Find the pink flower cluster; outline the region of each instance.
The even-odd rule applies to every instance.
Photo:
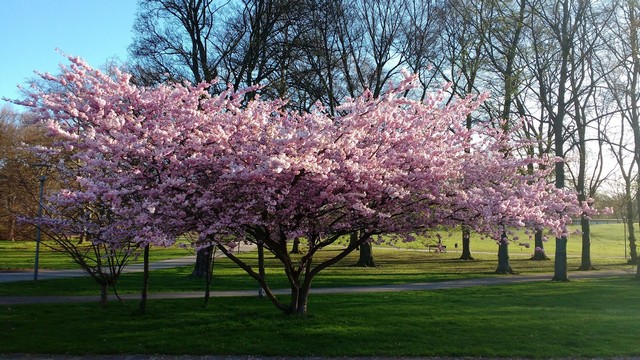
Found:
[[[288,111],[286,101],[245,100],[248,89],[236,91],[230,88],[218,95],[208,93],[209,84],[190,85],[172,84],[151,88],[132,86],[129,74],[114,70],[111,76],[89,67],[80,59],[69,57],[71,63],[59,76],[43,75],[56,91],[35,91],[21,104],[31,107],[55,138],[59,170],[74,178],[70,186],[51,197],[52,204],[57,208],[105,206],[112,215],[95,230],[105,242],[127,233],[139,242],[170,243],[182,233],[197,233],[202,241],[257,240],[268,237],[285,242],[297,236],[318,239],[359,230],[374,234],[414,234],[440,226],[465,225],[498,239],[504,227],[546,228],[557,235],[564,235],[572,217],[583,212],[573,192],[556,189],[547,182],[548,171],[526,174],[527,165],[544,161],[510,155],[520,144],[507,132],[480,125],[471,130],[463,127],[464,119],[484,100],[484,96],[461,98],[445,106],[441,91],[421,102],[402,96],[416,82],[412,75],[377,99],[368,92],[345,103],[339,110],[340,116],[332,118],[319,107],[304,113]],[[551,169],[553,160],[545,160],[542,168]],[[82,227],[89,228],[90,217]]]

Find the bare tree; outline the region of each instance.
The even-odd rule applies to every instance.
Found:
[[[567,133],[566,129],[573,104],[570,82],[573,58],[573,51],[576,46],[576,35],[584,24],[585,16],[589,2],[584,0],[531,0],[527,3],[533,15],[531,27],[535,30],[532,35],[532,48],[534,49],[532,63],[532,72],[536,78],[537,90],[537,101],[544,107],[546,116],[552,130],[554,152],[556,156],[564,159],[566,155],[565,146]],[[555,272],[553,281],[568,281],[567,268],[567,236],[556,237]],[[564,163],[557,163],[555,169],[555,183],[557,188],[564,188],[566,180]]]
[[[620,167],[621,173],[625,182],[625,196],[628,205],[632,198],[631,189],[632,173],[630,165],[624,165],[624,152],[628,151],[633,154],[636,171],[640,168],[640,105],[638,101],[640,97],[640,39],[639,35],[640,25],[640,5],[637,1],[629,0],[611,1],[611,9],[614,15],[610,21],[606,23],[607,33],[606,43],[607,47],[606,57],[601,58],[600,68],[608,90],[622,121],[620,138],[617,144],[617,150],[613,151]],[[639,263],[637,255],[635,236],[633,230],[633,220],[628,220],[627,225],[630,231],[629,237],[631,258],[633,262]],[[636,196],[636,219],[640,224],[640,197]],[[628,126],[631,130],[630,143],[627,143],[623,131]],[[640,188],[640,177],[636,176],[636,190]],[[634,213],[632,208],[627,207],[627,215]],[[637,272],[640,279],[640,264]]]

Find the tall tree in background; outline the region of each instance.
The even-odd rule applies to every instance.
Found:
[[[488,84],[495,84],[496,89],[491,92],[495,94],[496,100],[497,126],[502,127],[503,131],[509,131],[515,118],[524,114],[513,113],[516,104],[515,100],[523,87],[522,80],[522,57],[519,50],[522,44],[523,34],[525,28],[526,4],[524,0],[517,1],[489,1],[485,6],[483,19],[488,25],[481,35],[485,37],[484,45],[489,66],[486,73],[493,75],[495,81],[489,81]],[[509,241],[504,233],[499,242],[499,250],[498,254],[499,264],[496,273],[514,273],[508,261],[508,249]],[[505,156],[513,156],[516,154],[505,154]]]
[[[129,67],[136,76],[136,81],[146,85],[163,83],[167,81],[181,81],[186,80],[196,83],[212,80],[218,76],[218,69],[221,58],[220,53],[234,45],[233,41],[229,42],[219,42],[219,33],[213,31],[218,12],[223,5],[216,6],[213,0],[140,0],[137,14],[133,29],[134,35],[133,42],[128,49],[133,60]]]
[[[611,9],[614,15],[610,21],[606,23],[607,33],[606,43],[607,47],[606,57],[601,57],[599,67],[600,71],[603,75],[607,85],[607,89],[621,119],[619,141],[615,142],[617,149],[613,151],[620,167],[625,184],[625,196],[630,253],[632,262],[639,263],[638,259],[634,229],[634,220],[640,222],[640,197],[636,194],[635,212],[631,204],[633,197],[631,192],[632,168],[629,164],[625,165],[624,152],[630,152],[637,172],[640,167],[640,105],[638,101],[640,97],[640,4],[634,0],[620,0],[611,3]],[[640,176],[636,175],[636,192],[640,187]],[[624,134],[627,126],[632,130],[628,139]],[[638,218],[633,220],[634,212]]]
[[[608,113],[602,113],[602,108],[598,99],[604,94],[600,89],[603,82],[594,65],[596,59],[604,49],[603,34],[604,28],[597,25],[609,22],[612,13],[598,4],[585,1],[584,6],[575,16],[575,29],[573,46],[570,54],[569,77],[570,100],[572,104],[572,111],[568,114],[571,121],[567,136],[571,140],[567,151],[577,153],[578,161],[576,170],[570,162],[567,167],[574,187],[579,195],[579,201],[583,203],[591,200],[602,183],[608,177],[604,172],[603,143],[600,139],[603,131],[603,121],[608,117]],[[593,270],[591,255],[590,220],[588,216],[584,215],[580,219],[582,239],[581,265],[579,269],[584,271]]]
[[[582,0],[529,0],[528,5],[531,12],[535,15],[533,27],[536,31],[532,44],[533,50],[533,73],[536,77],[538,97],[536,99],[545,109],[545,113],[553,133],[554,154],[558,157],[564,159],[566,154],[565,150],[567,117],[572,105],[569,83],[573,48],[575,44],[575,36],[582,24],[588,1]],[[557,236],[556,240],[555,269],[553,281],[568,281],[567,268],[567,236]],[[557,188],[564,188],[566,180],[564,163],[556,163],[555,168],[555,183]]]
[[[469,2],[461,1],[453,1],[448,4],[451,8],[444,22],[444,27],[440,37],[441,60],[435,69],[442,79],[450,83],[452,97],[479,92],[481,87],[478,80],[482,69],[486,62],[486,54],[483,50],[485,38],[480,34],[485,31],[485,24],[481,12]],[[461,238],[462,248],[461,260],[474,260],[470,248],[471,233],[467,226],[463,225]],[[466,129],[471,129],[474,122],[473,114],[468,114],[465,120]]]

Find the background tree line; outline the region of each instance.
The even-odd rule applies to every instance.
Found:
[[[261,85],[260,96],[289,98],[291,106],[305,111],[321,101],[332,115],[336,113],[342,101],[368,88],[377,96],[405,70],[418,73],[425,87],[444,82],[450,83],[450,96],[489,91],[491,98],[478,113],[467,119],[468,127],[479,121],[497,122],[503,118],[515,123],[524,117],[531,121],[522,130],[522,137],[542,141],[529,149],[530,154],[551,154],[568,160],[557,167],[554,180],[558,187],[571,186],[579,192],[583,202],[601,192],[618,198],[618,217],[628,220],[632,261],[637,261],[632,228],[638,219],[640,203],[636,194],[640,183],[637,173],[640,162],[640,129],[638,125],[638,76],[640,69],[638,50],[638,1],[629,0],[592,2],[584,0],[487,0],[470,2],[454,0],[321,0],[231,0],[227,1],[167,0],[141,0],[134,30],[130,66],[140,84],[151,85],[170,80],[197,82],[217,78],[236,87]],[[590,269],[589,218],[581,221],[583,233],[583,269]],[[544,248],[540,240],[535,246]]]

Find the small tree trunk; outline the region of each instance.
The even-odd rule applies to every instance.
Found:
[[[301,282],[299,278],[292,283],[291,284],[291,301],[289,306],[288,315],[305,316],[307,313],[308,296],[310,291],[310,282],[305,281]]]
[[[509,243],[507,237],[505,233],[503,233],[499,242],[498,257],[498,266],[495,272],[498,274],[515,274],[511,267],[510,264],[508,248]]]
[[[556,254],[554,264],[554,268],[555,272],[552,281],[569,281],[567,273],[567,237],[556,237]]]
[[[99,283],[100,287],[100,306],[104,308],[108,307],[108,282],[106,281],[102,281]]]
[[[471,254],[470,249],[470,229],[463,225],[462,230],[462,253],[460,258],[458,259],[463,260],[474,260],[474,259]]]
[[[595,270],[591,262],[590,233],[590,222],[587,217],[583,216],[581,219],[582,241],[582,246],[581,265],[578,270],[584,271],[588,271]]]
[[[535,234],[535,247],[534,254],[531,258],[531,260],[541,261],[550,260],[550,259],[546,254],[544,250],[543,231],[541,230],[537,230]]]
[[[359,248],[360,252],[359,253],[359,259],[355,266],[364,267],[376,267],[373,257],[372,252],[372,244],[367,241],[360,245]]]
[[[16,224],[15,217],[11,214],[9,217],[9,232],[8,237],[9,235],[9,240],[14,241],[15,241],[15,230]]]
[[[298,296],[297,306],[296,310],[295,315],[302,316],[306,316],[307,312],[308,299],[309,289],[304,287],[300,289]]]
[[[212,276],[215,259],[215,254],[216,250],[213,245],[209,245],[208,252],[210,255],[209,261],[210,267],[208,271],[206,279],[205,299],[204,303],[206,307],[207,306],[210,298],[210,292],[212,280]]]
[[[201,249],[197,251],[196,258],[196,262],[194,266],[194,269],[191,274],[192,277],[201,278],[206,278],[207,275],[210,268],[209,257],[210,259],[209,252],[209,247]]]
[[[351,232],[350,235],[350,241],[349,246],[352,247],[353,247],[356,242],[357,242],[358,238],[358,232]]]
[[[143,259],[143,280],[141,296],[138,312],[140,314],[145,314],[146,310],[146,306],[148,297],[149,275],[149,244],[144,246]]]
[[[261,283],[265,281],[265,277],[264,254],[264,245],[262,241],[257,242],[258,258],[258,269],[260,281],[259,284],[258,296],[261,298],[264,297],[264,290]]]
[[[629,264],[638,264],[638,255],[637,251],[635,234],[634,219],[634,214],[633,205],[630,199],[628,199],[627,204],[627,215],[626,224],[628,232],[629,247],[629,251],[630,257]]]
[[[300,241],[299,237],[295,237],[293,241],[292,249],[290,253],[293,254],[300,254],[300,250],[299,245],[300,247]]]

